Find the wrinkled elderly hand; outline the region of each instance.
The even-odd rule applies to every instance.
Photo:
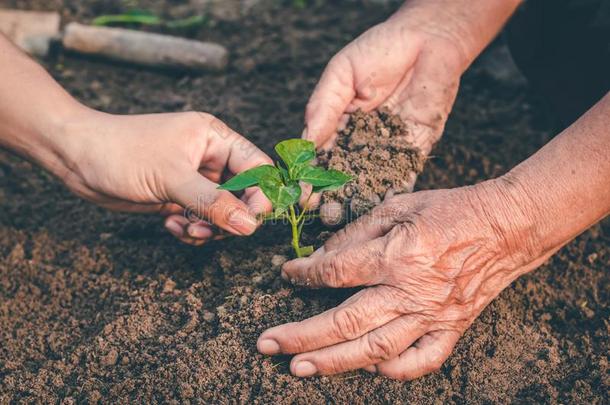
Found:
[[[310,99],[306,109],[306,130],[305,137],[326,148],[332,146],[337,129],[345,115],[361,109],[367,112],[385,105],[394,113],[399,114],[415,131],[415,145],[427,154],[441,134],[457,93],[459,82],[464,66],[464,57],[461,53],[459,38],[436,20],[430,19],[421,22],[419,18],[405,18],[398,16],[371,28],[343,49],[331,59]]]
[[[517,277],[545,260],[528,240],[529,219],[526,214],[506,192],[502,180],[457,189],[419,192],[394,197],[336,234],[320,249],[308,258],[294,260],[285,264],[282,271],[283,277],[295,284],[315,288],[366,287],[339,306],[307,320],[274,327],[264,332],[258,340],[258,350],[265,354],[297,354],[291,362],[291,372],[297,376],[326,375],[362,368],[398,379],[412,379],[438,369],[450,354],[458,339],[488,303]]]
[[[60,138],[69,140],[64,150],[65,169],[54,170],[71,190],[80,196],[109,209],[133,212],[160,212],[168,217],[165,222],[166,228],[175,236],[187,243],[199,245],[219,235],[216,227],[238,235],[252,234],[258,226],[255,214],[271,209],[269,202],[259,189],[248,189],[240,200],[229,192],[217,190],[217,184],[227,177],[253,167],[271,162],[270,158],[248,141],[212,115],[197,112],[130,116],[119,116],[87,111],[84,119],[80,119],[64,127],[69,134]]]
[[[383,106],[401,117],[411,130],[414,146],[420,149],[425,157],[440,138],[457,93],[460,78],[465,65],[458,36],[445,28],[439,20],[420,17],[405,18],[399,15],[370,29],[352,42],[331,59],[310,99],[306,111],[306,130],[303,136],[325,149],[331,148],[335,141],[337,128],[345,124],[348,114],[358,109],[370,111]],[[330,225],[337,222],[336,213],[327,218],[326,209],[321,208],[322,221]],[[412,188],[416,180],[414,175],[407,188]]]
[[[424,157],[428,156],[434,144],[440,139],[457,93],[461,75],[493,37],[519,4],[520,0],[410,0],[405,2],[404,6],[386,21],[373,27],[349,44],[331,59],[309,101],[305,115],[306,129],[303,136],[315,142],[318,146],[328,149],[334,144],[337,129],[347,122],[347,115],[358,109],[369,111],[382,107],[387,107],[404,120],[414,136],[413,145],[420,149]],[[337,221],[335,211],[327,218],[322,207],[322,221],[331,225]],[[412,188],[416,180],[414,175],[407,188]]]

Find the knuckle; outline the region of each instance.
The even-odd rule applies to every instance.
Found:
[[[340,308],[333,316],[333,323],[339,337],[344,340],[352,340],[360,336],[361,326],[359,314],[354,309],[348,308]]]
[[[413,240],[417,235],[417,226],[413,218],[407,218],[393,227],[391,232],[393,237],[394,236],[403,240]]]
[[[371,332],[366,340],[366,353],[368,358],[374,362],[378,362],[390,360],[397,351],[396,342],[386,333]]]
[[[306,351],[307,348],[311,346],[311,342],[307,335],[298,334],[294,332],[302,328],[300,322],[292,322],[283,325],[277,329],[270,329],[270,335],[279,344],[282,353],[300,353]]]
[[[348,281],[346,274],[346,268],[344,260],[336,256],[323,265],[320,275],[321,273],[322,282],[326,285],[333,288],[341,288],[347,285]]]
[[[343,243],[347,241],[348,237],[347,236],[347,232],[346,228],[343,228],[338,231],[325,243],[325,247],[327,251],[329,251],[333,250],[338,246],[342,245]],[[327,203],[326,203],[324,208],[328,208],[329,204]]]
[[[215,117],[207,113],[195,111],[184,112],[181,117],[185,118],[185,122],[188,122],[191,126],[195,128],[199,128],[203,126],[208,126],[214,121]]]
[[[318,364],[320,368],[323,375],[330,375],[346,371],[350,369],[348,360],[340,355],[333,355]]]
[[[212,122],[218,119],[209,113],[197,111],[192,111],[187,113],[185,113],[190,115],[194,122],[205,123],[207,124]]]

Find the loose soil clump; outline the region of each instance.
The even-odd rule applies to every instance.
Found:
[[[338,134],[336,144],[331,150],[321,153],[318,159],[321,165],[342,171],[352,176],[354,180],[342,189],[323,194],[323,203],[339,202],[342,206],[349,207],[350,219],[364,214],[377,205],[387,196],[412,191],[415,179],[423,168],[424,160],[419,150],[413,146],[411,131],[398,115],[392,114],[386,107],[369,113],[359,110],[351,115],[345,129]]]

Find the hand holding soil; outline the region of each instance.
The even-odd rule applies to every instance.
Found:
[[[306,128],[303,136],[325,149],[333,149],[338,129],[342,130],[348,121],[348,115],[360,109],[367,112],[383,108],[402,119],[405,127],[396,135],[407,138],[403,149],[418,150],[423,161],[427,158],[434,144],[440,139],[457,94],[461,75],[497,31],[519,2],[514,1],[498,2],[488,9],[481,7],[468,16],[460,15],[468,3],[457,2],[437,4],[415,0],[408,2],[388,20],[370,29],[349,44],[331,59],[309,101],[305,114]],[[385,190],[377,195],[358,196],[354,212],[363,211],[382,200],[386,191],[391,195],[412,190],[417,179],[418,164],[411,170],[403,167],[402,172],[411,171],[405,177],[405,182],[395,189],[391,188],[392,180],[388,179]],[[321,220],[330,226],[345,221],[345,207],[339,208],[336,204],[325,206],[322,200]],[[489,20],[489,24],[481,24],[482,19]],[[378,172],[375,176],[382,178],[383,174]]]
[[[367,112],[384,107],[389,112],[398,115],[404,122],[404,130],[398,135],[403,139],[404,147],[419,150],[423,159],[427,156],[440,137],[457,93],[460,76],[467,65],[461,54],[459,38],[438,25],[431,19],[407,19],[397,16],[368,30],[333,57],[323,74],[307,105],[305,138],[328,150],[332,149],[337,138],[336,130],[344,127],[348,120],[348,115],[360,109]],[[329,224],[340,223],[343,218],[337,218],[336,210],[322,206],[322,221]],[[412,189],[416,179],[417,170],[412,170],[412,174],[406,176],[407,184],[400,190],[392,190],[391,193]],[[332,211],[334,215],[323,215],[328,211]]]

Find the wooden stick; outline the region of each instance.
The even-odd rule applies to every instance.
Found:
[[[165,35],[118,28],[100,27],[89,26],[76,23],[71,23],[66,26],[63,38],[63,48],[81,53],[100,56],[115,60],[153,67],[192,70],[210,70],[219,71],[226,67],[228,59],[228,52],[226,48],[218,44],[209,42],[203,42]]]

